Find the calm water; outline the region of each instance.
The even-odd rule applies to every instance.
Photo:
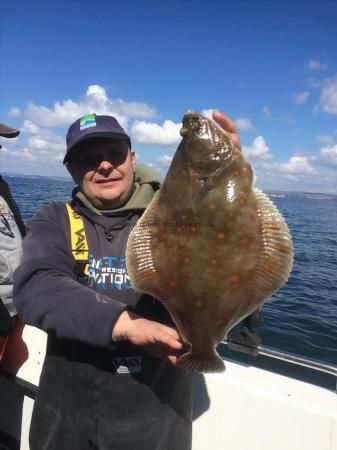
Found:
[[[263,345],[270,346],[331,363],[337,364],[337,204],[337,200],[320,200],[290,197],[272,198],[286,219],[292,234],[295,250],[295,259],[293,272],[287,284],[274,295],[263,307],[264,323],[258,328],[258,334],[263,338]],[[51,201],[65,201],[70,198],[73,185],[71,181],[60,181],[50,179],[7,177],[9,183],[25,220],[29,219],[40,206]]]

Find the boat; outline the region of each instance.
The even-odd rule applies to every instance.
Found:
[[[320,362],[263,346],[257,340],[255,346],[251,341],[233,340],[222,341],[218,348],[226,366],[225,372],[213,374],[194,374],[193,450],[337,450],[337,366]],[[29,450],[28,435],[35,395],[37,390],[46,347],[46,334],[36,328],[26,325],[22,332],[22,341],[27,349],[25,360],[15,375],[15,384],[17,392],[6,390],[9,384],[4,375],[0,375],[0,393],[2,397],[0,409],[0,431],[5,426],[2,411],[6,411],[6,424],[21,424],[21,427],[6,432],[13,443],[13,447],[0,447],[1,450]],[[13,402],[21,391],[21,402],[19,406]]]
[[[225,357],[226,370],[224,373],[207,375],[195,383],[195,419],[193,425],[193,450],[307,450],[337,450],[337,393],[336,389],[337,367],[287,353],[260,346],[256,358],[264,358],[264,368],[260,368],[248,363]],[[279,371],[282,366],[287,375],[275,372],[278,365],[274,363],[280,362]],[[303,368],[302,375],[307,381],[297,378],[299,368]],[[205,384],[205,393],[201,394],[200,385]],[[320,386],[315,383],[323,381],[328,386]]]

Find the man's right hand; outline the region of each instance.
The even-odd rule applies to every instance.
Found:
[[[124,311],[119,317],[115,324],[112,334],[113,340],[128,340],[135,345],[142,347],[153,356],[165,358],[175,366],[177,359],[177,352],[183,348],[181,337],[175,328],[164,325],[157,322],[145,319],[129,311]]]

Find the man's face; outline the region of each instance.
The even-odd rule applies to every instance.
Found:
[[[109,210],[118,208],[127,202],[132,192],[134,177],[135,154],[128,148],[128,144],[126,140],[113,139],[109,140],[103,139],[87,139],[75,153],[70,162],[67,164],[67,168],[80,189],[91,203],[98,209],[102,209]]]

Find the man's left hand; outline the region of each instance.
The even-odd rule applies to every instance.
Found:
[[[240,140],[235,123],[227,116],[219,111],[215,111],[214,113],[213,111],[213,118],[227,134],[228,134],[232,141],[235,147],[236,147],[241,150]]]

